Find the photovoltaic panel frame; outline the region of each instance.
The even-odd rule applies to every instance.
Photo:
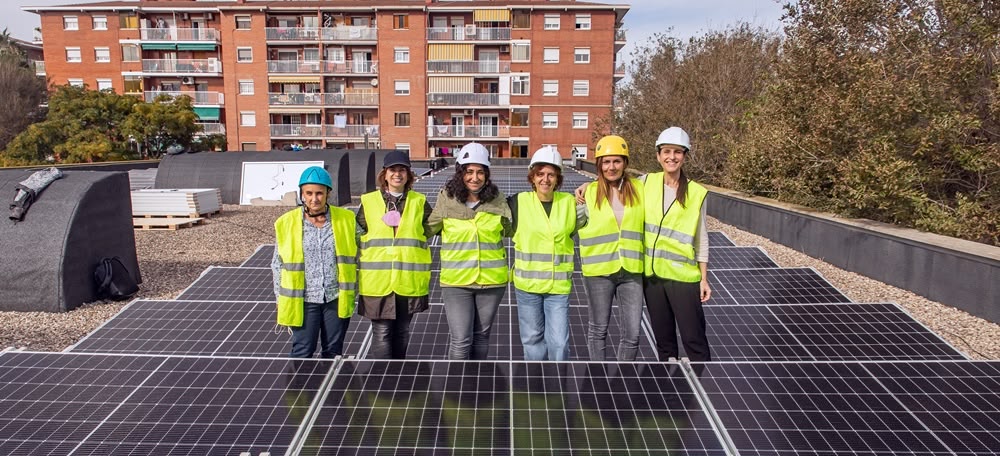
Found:
[[[705,305],[761,304],[794,304],[851,302],[849,298],[834,287],[812,268],[768,268],[766,269],[736,269],[709,270],[709,282],[713,290],[711,298]]]
[[[273,276],[271,268],[228,267],[210,266],[186,289],[178,295],[177,300],[214,301],[275,301]]]

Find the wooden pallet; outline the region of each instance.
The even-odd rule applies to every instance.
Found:
[[[209,218],[214,215],[217,215],[221,213],[221,209],[215,211],[203,213],[177,214],[134,214],[133,219],[176,219],[201,218]]]
[[[173,231],[182,228],[190,227],[202,223],[204,219],[200,217],[192,218],[184,218],[172,217],[166,218],[162,217],[152,218],[144,218],[133,218],[133,228],[139,230],[168,230]]]

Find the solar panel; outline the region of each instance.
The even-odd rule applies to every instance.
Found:
[[[709,247],[716,247],[735,246],[735,245],[724,232],[713,231],[709,231]]]
[[[840,363],[708,363],[695,366],[700,384],[737,451],[742,455],[809,454],[953,454],[937,433],[900,402],[898,396],[886,389],[884,381],[871,375],[867,368],[876,368],[882,364]],[[963,386],[949,386],[946,380],[926,382],[941,386],[926,392],[943,399],[952,397],[940,392],[956,391],[953,400],[962,400]],[[944,423],[953,417],[969,422],[961,408],[948,401],[940,403],[945,412],[941,416]],[[932,409],[937,406],[921,391],[911,398],[927,404]],[[994,400],[989,407],[995,417],[998,401]],[[992,428],[995,436],[995,422],[983,424]],[[984,404],[990,403],[977,397],[976,402]],[[995,385],[991,396],[997,398]],[[955,431],[969,431],[969,427]]]
[[[814,360],[813,356],[791,333],[771,311],[771,306],[745,305],[715,305],[704,307],[706,322],[706,329],[711,351],[712,359],[716,361],[739,361]],[[682,354],[683,346],[678,342]]]
[[[204,271],[198,279],[178,296],[177,300],[224,301],[272,301],[276,299],[274,295],[272,270],[268,268],[225,267],[211,266]]]
[[[773,268],[769,269],[717,270],[709,269],[709,280],[713,291],[711,299],[705,305],[826,303],[847,302],[852,301],[834,287],[812,268]]]
[[[588,346],[589,318],[589,307],[571,306],[569,310],[570,360],[590,361]],[[621,307],[615,306],[612,310],[606,342],[606,361],[616,361],[618,354],[618,350],[621,338]],[[650,337],[640,327],[639,344],[636,359],[640,361],[657,361],[657,356]],[[513,344],[517,347],[512,350],[515,354],[516,359],[523,359],[523,351],[521,347],[516,309],[514,309],[513,325]]]
[[[776,268],[779,266],[759,247],[709,247],[709,269],[746,269],[769,268]]]
[[[276,326],[275,302],[201,301],[155,301],[139,300],[130,304],[103,325],[66,351],[77,353],[117,353],[228,356],[286,357],[290,349],[290,337],[286,328]],[[355,356],[359,354],[370,327],[369,321],[356,315],[351,321],[345,340],[344,356]]]
[[[246,260],[239,267],[261,267],[270,268],[274,252],[274,245],[266,245],[268,244],[259,246],[255,252]]]
[[[299,452],[303,455],[332,454],[369,454],[385,452],[416,454],[434,453],[465,454],[624,454],[633,452],[670,454],[725,455],[717,432],[681,369],[675,364],[645,364],[605,365],[572,363],[411,361],[407,362],[350,360],[342,364]]]
[[[448,358],[449,336],[450,331],[444,306],[435,304],[430,306],[427,311],[416,314],[411,324],[411,335],[407,353],[407,359],[424,360],[442,360]],[[498,306],[491,332],[488,359],[495,360],[510,360],[512,348],[517,340],[517,335],[512,335],[512,325],[511,321],[514,310],[509,306]]]

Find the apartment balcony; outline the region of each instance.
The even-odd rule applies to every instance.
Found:
[[[321,36],[323,41],[343,41],[347,42],[358,41],[377,41],[377,28],[364,26],[340,26],[342,27],[321,28]]]
[[[342,27],[322,28],[287,27],[269,27],[265,29],[265,36],[267,41],[278,42],[314,42],[323,41],[328,42],[333,41],[354,42],[377,41],[377,31],[376,27],[358,26],[340,26]]]
[[[159,95],[167,95],[174,98],[182,96],[187,96],[191,98],[193,105],[198,105],[221,106],[224,104],[224,94],[219,92],[205,91],[144,91],[144,98],[146,103],[153,102]]]
[[[199,75],[203,76],[212,75],[217,76],[221,74],[222,70],[222,63],[213,58],[211,59],[143,59],[142,64],[142,72],[151,75]]]
[[[197,134],[199,135],[222,134],[226,133],[225,129],[225,125],[220,123],[196,123],[204,129]]]
[[[363,139],[367,136],[369,139],[378,138],[380,134],[378,125],[347,125],[340,127],[332,125],[313,125],[291,124],[270,124],[270,131],[272,138],[354,138]]]
[[[496,93],[429,93],[427,96],[427,104],[430,106],[457,106],[461,107],[472,106],[509,106],[509,95],[505,94],[503,95]]]
[[[274,74],[347,74],[374,75],[378,72],[377,61],[358,60],[342,62],[329,61],[279,60],[267,60],[268,72]]]
[[[140,28],[140,38],[142,41],[157,42],[204,42],[215,43],[219,41],[219,34],[218,30],[210,28],[181,28],[172,27],[168,28]]]
[[[627,43],[626,38],[626,30],[618,28],[615,32],[615,51],[616,53],[622,49]]]
[[[427,62],[427,72],[439,74],[493,74],[510,73],[510,61],[483,60],[484,61],[431,61]]]
[[[624,78],[626,75],[626,67],[623,63],[614,68],[614,78],[615,82],[617,82]]]
[[[470,24],[463,27],[432,27],[427,29],[427,39],[430,41],[509,41],[511,38],[511,28],[507,27],[480,27]]]
[[[45,62],[40,60],[36,60],[31,62],[34,67],[35,73],[38,76],[46,76]]]
[[[269,106],[276,106],[378,106],[379,96],[377,92],[373,91],[371,92],[353,93],[291,93],[287,94],[279,93],[269,93]]]
[[[506,139],[510,137],[509,126],[487,125],[473,125],[469,126],[461,125],[432,125],[428,127],[428,138],[435,139],[470,138],[475,139]]]

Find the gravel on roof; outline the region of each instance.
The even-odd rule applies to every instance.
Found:
[[[188,286],[209,266],[237,266],[252,254],[260,244],[273,244],[273,221],[289,208],[281,207],[253,207],[226,205],[221,213],[205,220],[202,225],[171,231],[136,231],[137,252],[143,279],[137,298],[150,299],[172,299]],[[725,232],[737,245],[760,246],[782,267],[812,267],[855,302],[896,302],[915,318],[973,359],[1000,359],[1000,325],[985,320],[903,290],[836,267],[761,237],[709,219],[709,229]],[[60,351],[71,345],[116,314],[126,302],[96,302],[65,313],[21,312],[0,312],[0,348],[11,347],[42,351]]]

